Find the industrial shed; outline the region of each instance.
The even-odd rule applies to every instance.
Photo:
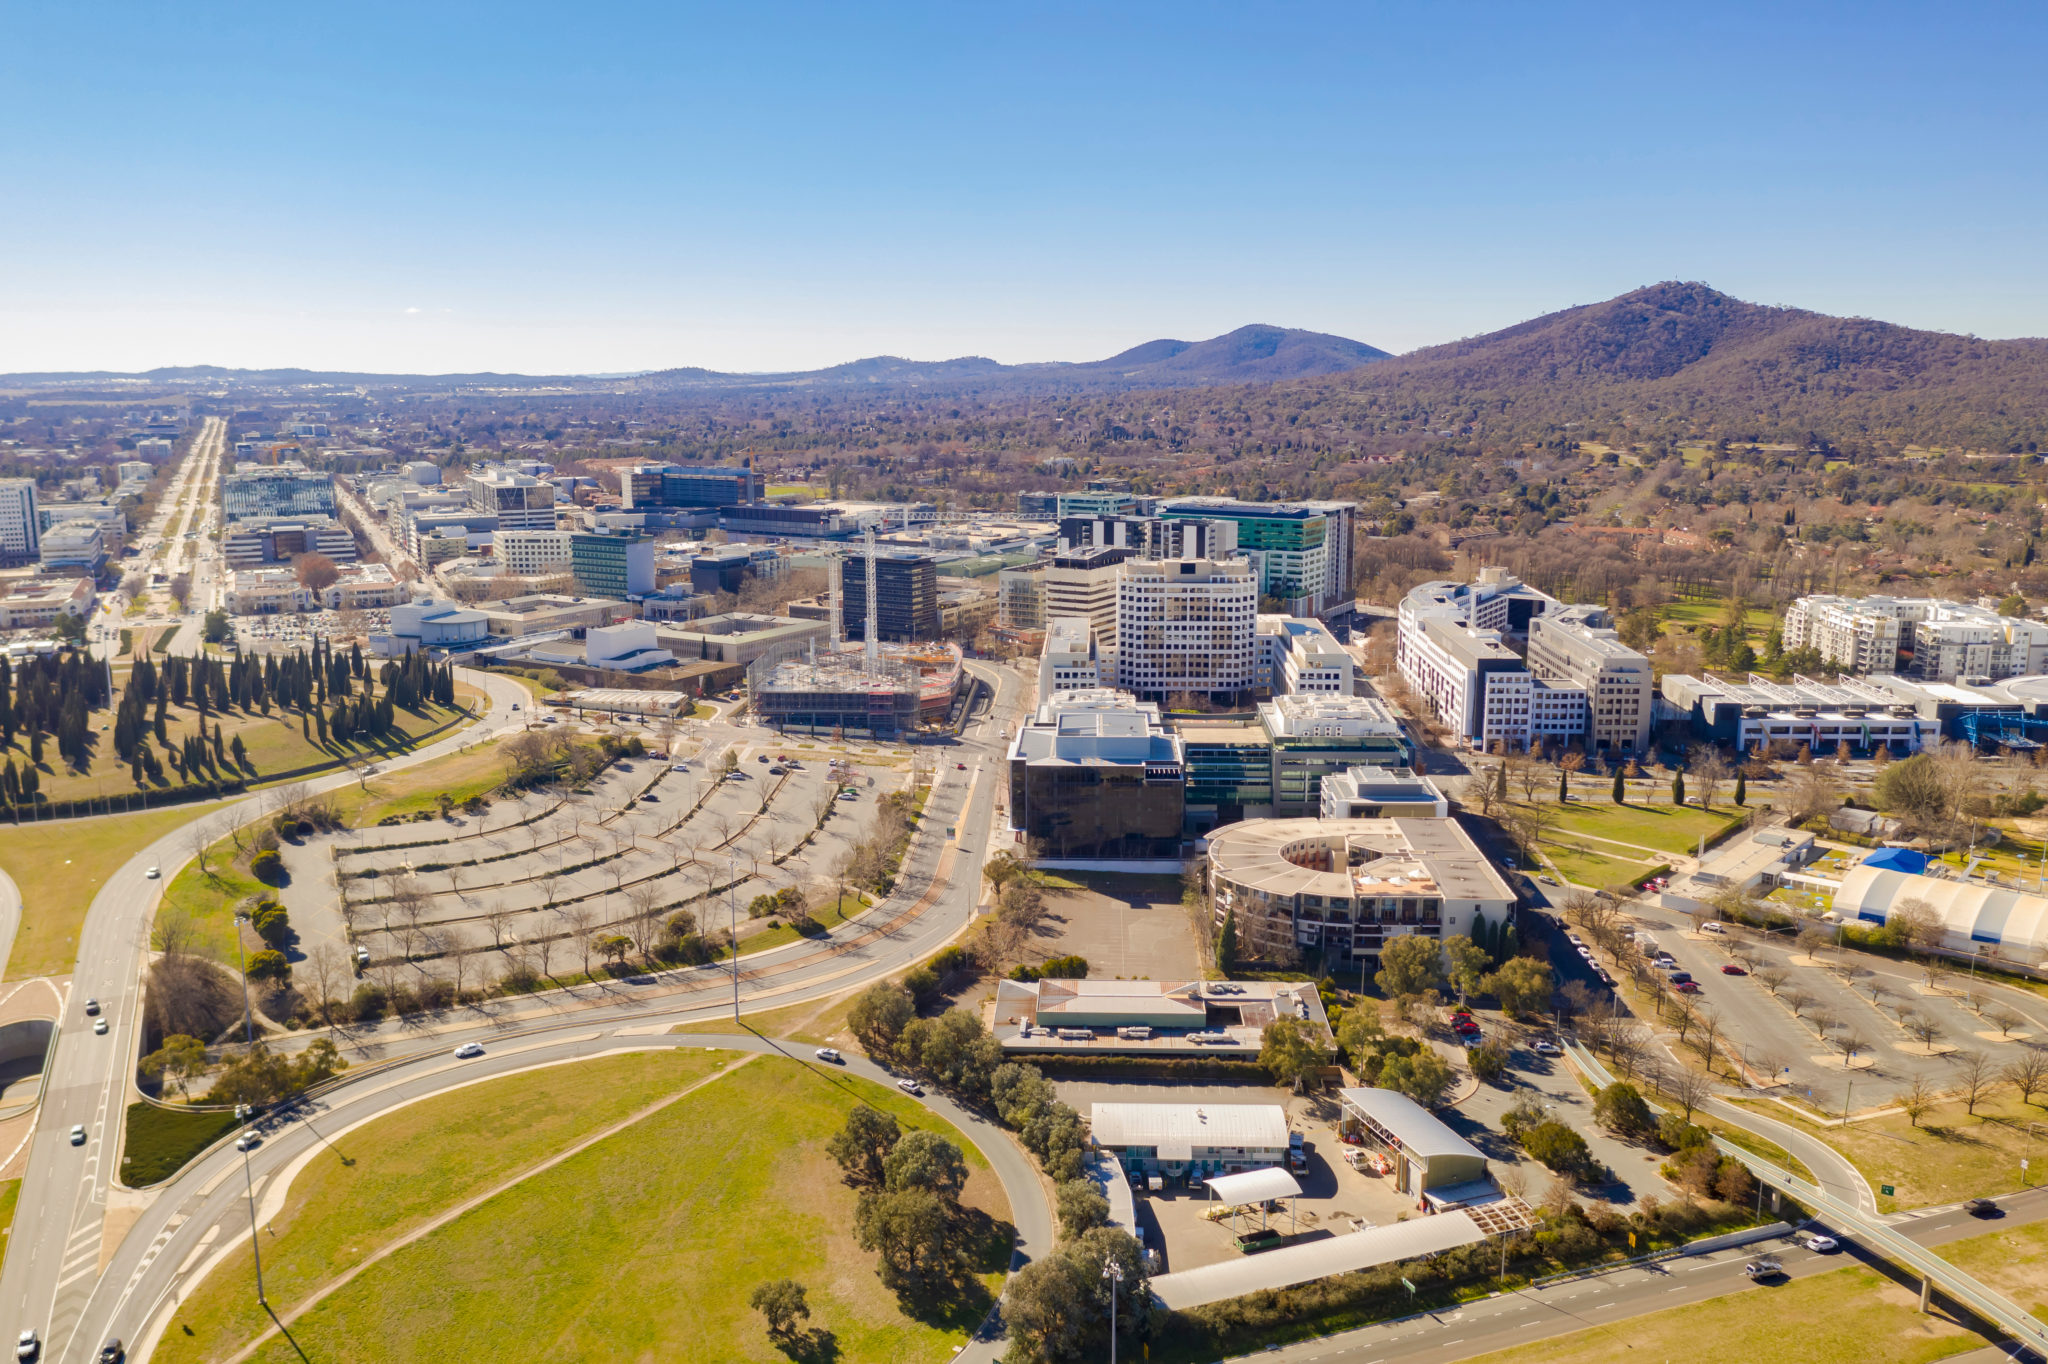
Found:
[[[1372,1088],[1343,1089],[1339,1096],[1344,1113],[1340,1129],[1347,1136],[1357,1135],[1369,1146],[1384,1150],[1394,1157],[1393,1183],[1398,1190],[1418,1197],[1433,1189],[1482,1184],[1487,1180],[1487,1160],[1483,1153],[1409,1097],[1391,1090]],[[1489,1184],[1485,1196],[1494,1196]]]

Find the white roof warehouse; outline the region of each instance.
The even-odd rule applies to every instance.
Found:
[[[1285,1157],[1290,1139],[1284,1110],[1278,1105],[1098,1103],[1091,1107],[1091,1133],[1097,1145],[1117,1153],[1129,1170],[1180,1175],[1192,1165],[1206,1173],[1243,1170],[1279,1164]]]

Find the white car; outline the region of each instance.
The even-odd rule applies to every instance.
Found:
[[[261,1135],[253,1131],[240,1134],[235,1143],[235,1150],[245,1152],[252,1150],[261,1144]]]
[[[86,1128],[82,1125],[74,1125],[70,1132],[70,1144],[76,1146],[84,1144],[87,1139]]]
[[[35,1360],[40,1354],[40,1342],[36,1332],[32,1329],[22,1330],[19,1336],[17,1350],[17,1360]]]
[[[108,1021],[103,1017],[95,1019],[93,1027],[93,1031],[95,1035],[105,1035],[109,1032]]]
[[[1810,1251],[1816,1253],[1828,1253],[1839,1249],[1839,1242],[1833,1237],[1817,1233],[1811,1233],[1802,1238],[1802,1244]]]
[[[822,1061],[834,1064],[841,1064],[843,1060],[841,1053],[836,1049],[828,1047],[823,1047],[816,1050],[815,1054],[816,1058]]]
[[[453,1055],[458,1059],[473,1059],[485,1055],[485,1050],[480,1043],[471,1042],[462,1045],[454,1050]]]
[[[1546,1056],[1562,1056],[1562,1049],[1558,1044],[1547,1039],[1538,1039],[1534,1043],[1532,1048],[1536,1054]]]
[[[924,1092],[921,1085],[914,1079],[905,1078],[896,1082],[898,1088],[908,1094],[921,1096]]]
[[[160,876],[160,867],[153,865],[146,870],[146,877],[149,879],[158,879]]]

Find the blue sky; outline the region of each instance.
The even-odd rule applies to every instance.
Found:
[[[1701,279],[1741,297],[1997,337],[2048,334],[2048,104],[2038,89],[2048,10],[2020,5],[722,5],[34,5],[15,0],[0,58],[0,370],[208,363],[420,371],[806,367],[872,354],[1086,360],[1156,336],[1205,337],[1254,320],[1331,331],[1398,351],[1471,334],[1665,278]]]

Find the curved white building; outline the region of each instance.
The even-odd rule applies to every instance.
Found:
[[[1208,876],[1218,922],[1234,910],[1241,939],[1263,952],[1290,943],[1304,949],[1319,947],[1340,957],[1376,957],[1386,941],[1408,933],[1439,939],[1471,932],[1476,914],[1498,921],[1515,901],[1512,890],[1456,822],[1448,819],[1301,819],[1251,820],[1224,826],[1209,835]]]
[[[2032,963],[2048,957],[2048,898],[1971,881],[1959,881],[1859,865],[1845,873],[1833,907],[1842,917],[1869,923],[1885,923],[1901,904],[1917,899],[1927,905],[1945,929],[1945,947],[1962,952],[1995,948],[2006,958]]]

